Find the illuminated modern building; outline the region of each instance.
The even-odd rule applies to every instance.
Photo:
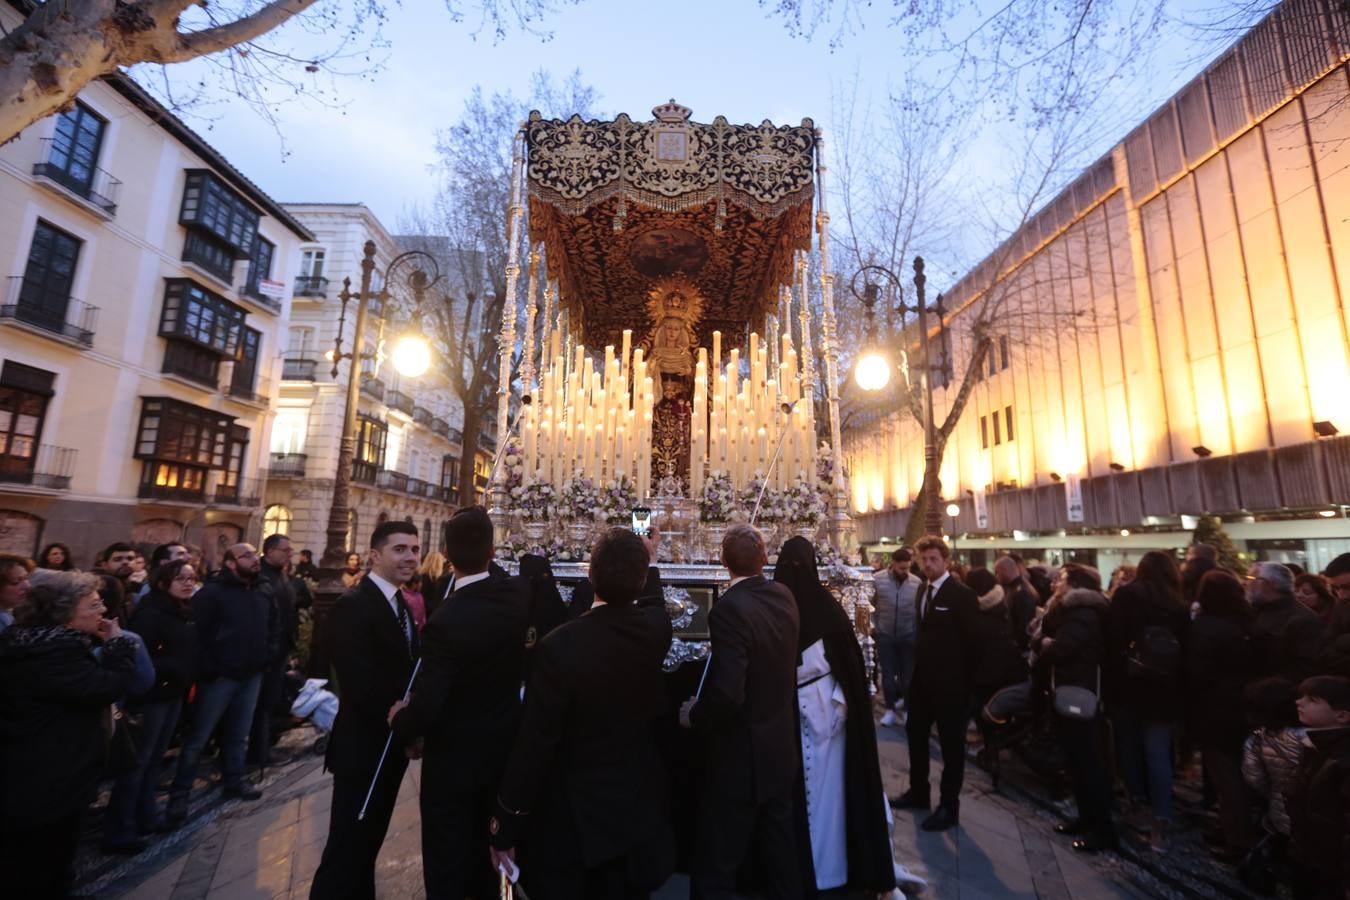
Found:
[[[970,356],[969,316],[985,291],[1003,291],[1007,302],[979,383],[947,447],[941,474],[945,501],[962,505],[954,529],[967,550],[1021,549],[1029,557],[1091,560],[1104,569],[1149,549],[1185,545],[1196,515],[1220,515],[1230,536],[1256,556],[1318,567],[1350,547],[1350,366],[1350,74],[1350,15],[1341,3],[1301,0],[1280,6],[1069,186],[946,294],[956,375]],[[868,417],[844,439],[853,505],[863,543],[890,545],[903,530],[922,476],[922,432],[912,418],[889,412]],[[940,422],[958,385],[939,376],[933,398]]]

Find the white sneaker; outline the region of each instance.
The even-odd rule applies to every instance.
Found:
[[[894,863],[894,870],[897,887],[897,891],[904,895],[917,895],[927,886],[926,880],[912,873],[899,863]]]
[[[880,726],[885,727],[894,727],[897,723],[897,717],[895,711],[888,709],[883,715],[880,721]]]

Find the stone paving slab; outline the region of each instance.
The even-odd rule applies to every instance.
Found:
[[[1056,816],[1021,799],[997,793],[984,773],[968,765],[959,828],[937,835],[918,829],[919,814],[896,810],[894,836],[897,859],[931,883],[922,896],[939,900],[979,900],[1037,898],[1052,900],[1105,900],[1183,896],[1150,880],[1147,872],[1111,854],[1086,859],[1073,854],[1064,838],[1050,832]],[[154,900],[274,900],[306,897],[327,836],[331,782],[316,758],[289,765],[268,788],[262,802],[232,805],[189,833],[161,843],[118,879],[95,886],[99,896]],[[378,896],[398,900],[423,896],[417,797],[421,767],[414,762],[405,779],[387,839],[377,865]],[[908,765],[903,733],[883,728],[879,741],[885,789],[893,797],[906,786]],[[656,896],[656,900],[683,900],[688,897],[688,879],[678,874]],[[940,774],[940,764],[934,747],[934,784]]]

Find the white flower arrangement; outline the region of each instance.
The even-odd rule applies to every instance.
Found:
[[[637,494],[635,485],[627,475],[621,475],[618,479],[612,480],[598,489],[595,518],[603,520],[611,524],[622,524],[628,521],[632,510],[637,504]]]
[[[725,523],[730,521],[738,506],[738,499],[728,474],[720,470],[711,470],[705,482],[702,495],[699,500],[700,521],[711,523]]]
[[[559,493],[558,512],[560,516],[575,520],[595,520],[599,515],[599,492],[592,479],[580,476],[571,476],[564,482]]]
[[[785,493],[786,497],[785,504],[789,511],[787,518],[794,523],[809,524],[818,524],[825,516],[826,504],[817,487],[803,478],[799,478]]]
[[[558,497],[556,490],[550,482],[531,479],[520,486],[518,493],[513,491],[514,506],[520,512],[523,519],[527,521],[537,521],[546,520],[554,516],[556,512]]]

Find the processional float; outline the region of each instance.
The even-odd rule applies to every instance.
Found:
[[[835,557],[853,552],[843,468],[835,463],[840,440],[836,332],[822,135],[810,119],[793,126],[693,122],[690,110],[672,101],[654,108],[652,121],[553,119],[532,112],[514,140],[504,314],[500,336],[497,443],[504,462],[494,470],[489,498],[505,556],[525,550],[549,554],[564,585],[570,573],[560,563],[581,559],[599,527],[627,522],[631,506],[651,507],[666,537],[662,550],[690,588],[715,585],[720,537],[729,522],[745,519],[759,500],[758,521],[772,545],[794,532],[809,537]],[[520,288],[524,288],[523,323],[516,316]]]

